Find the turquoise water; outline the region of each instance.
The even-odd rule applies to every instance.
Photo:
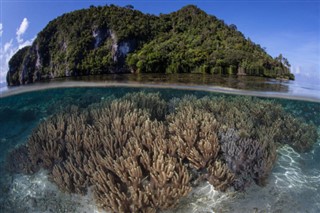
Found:
[[[35,174],[29,175],[10,173],[6,170],[6,158],[9,152],[22,144],[26,144],[30,136],[39,124],[62,112],[67,113],[70,106],[77,106],[79,110],[85,110],[107,100],[115,100],[127,95],[131,96],[138,92],[143,92],[144,94],[159,93],[161,98],[168,104],[168,111],[173,110],[169,107],[175,108],[174,101],[190,96],[194,97],[193,101],[199,99],[208,97],[217,100],[225,99],[232,100],[239,97],[238,104],[242,104],[241,97],[245,101],[265,101],[282,107],[287,114],[308,124],[315,125],[319,133],[320,125],[320,103],[314,101],[292,100],[288,98],[244,97],[244,96],[215,92],[201,91],[201,87],[196,90],[183,90],[163,88],[107,87],[102,88],[98,87],[94,88],[84,87],[80,88],[59,88],[33,91],[0,98],[0,158],[1,180],[0,185],[1,189],[0,208],[1,212],[86,212],[100,211],[90,197],[90,190],[87,197],[60,192],[57,188],[48,178],[45,170],[41,170]],[[203,183],[195,187],[192,192],[177,205],[173,211],[180,212],[222,212],[320,212],[320,206],[320,143],[319,138],[310,149],[300,152],[288,145],[278,147],[278,156],[267,182],[266,186],[262,187],[252,184],[244,191],[218,192],[210,185]],[[272,105],[268,105],[272,112]]]
[[[49,90],[43,90],[19,94],[7,97],[1,99],[0,118],[0,139],[2,145],[0,151],[1,152],[0,157],[3,161],[6,152],[16,146],[17,144],[24,143],[34,127],[41,121],[50,116],[64,109],[68,106],[73,105],[79,106],[81,108],[85,108],[92,104],[97,103],[107,97],[117,98],[121,97],[128,93],[143,91],[148,92],[154,92],[161,91],[161,94],[168,100],[175,97],[181,97],[185,95],[195,95],[198,97],[202,97],[208,94],[207,92],[195,91],[185,91],[170,89],[162,89],[128,88],[125,87],[121,88],[60,88]]]

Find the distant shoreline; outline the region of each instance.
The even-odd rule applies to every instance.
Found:
[[[320,98],[309,96],[305,96],[295,95],[278,92],[272,92],[254,91],[235,89],[226,87],[218,86],[198,85],[194,84],[170,83],[163,83],[145,82],[141,83],[130,81],[123,83],[109,81],[99,82],[75,81],[65,81],[61,82],[53,82],[37,83],[15,87],[10,88],[0,94],[0,98],[4,98],[9,96],[16,95],[28,92],[31,92],[49,89],[64,88],[77,88],[86,87],[90,88],[99,87],[111,88],[115,87],[140,88],[153,88],[166,89],[189,90],[210,92],[214,92],[233,95],[240,95],[261,97],[270,98],[278,98],[294,100],[315,102],[320,103]]]

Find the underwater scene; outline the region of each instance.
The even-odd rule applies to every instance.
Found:
[[[320,212],[320,102],[309,100],[295,100],[288,98],[262,97],[195,90],[188,89],[128,87],[115,86],[108,87],[51,88],[0,97],[0,212]]]

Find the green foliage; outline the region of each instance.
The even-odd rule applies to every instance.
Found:
[[[28,78],[35,80],[46,78],[107,73],[114,72],[132,72],[185,73],[208,73],[254,75],[275,78],[295,79],[289,70],[290,65],[287,59],[280,55],[274,59],[266,53],[264,49],[250,40],[245,38],[235,25],[228,26],[221,20],[207,14],[195,6],[190,5],[170,14],[156,16],[142,13],[131,6],[121,7],[112,5],[103,7],[91,7],[65,14],[51,21],[38,35],[29,52],[24,50],[23,54],[19,51],[9,66],[8,83],[13,85],[31,82],[16,78],[22,73],[24,66],[28,71]],[[121,47],[124,43],[129,46],[128,52],[121,54]],[[39,78],[31,78],[36,72]]]
[[[9,85],[19,85],[20,83],[20,72],[17,71],[19,70],[23,70],[23,64],[21,63],[28,54],[29,50],[30,50],[30,46],[28,46],[21,49],[10,59],[9,64],[10,70],[7,74],[7,81]]]
[[[178,73],[190,72],[203,73],[228,74],[238,74],[239,67],[244,70],[244,74],[274,78],[281,78],[294,79],[293,75],[289,70],[289,64],[287,60],[281,56],[281,60],[277,59],[273,59],[259,45],[255,44],[249,39],[246,40],[242,33],[238,31],[235,25],[228,26],[222,21],[213,16],[209,16],[195,6],[186,6],[179,11],[159,17],[162,22],[166,22],[171,26],[170,30],[158,34],[154,39],[147,43],[141,48],[130,54],[126,60],[130,68],[139,72],[155,72]]]

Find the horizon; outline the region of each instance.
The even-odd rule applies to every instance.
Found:
[[[238,2],[230,1],[220,1],[210,2],[205,0],[201,1],[176,1],[164,6],[164,2],[169,2],[168,0],[162,1],[155,0],[151,5],[149,1],[99,1],[75,1],[71,0],[67,1],[49,1],[27,0],[23,1],[11,0],[1,0],[0,39],[1,39],[0,58],[0,83],[6,81],[5,77],[8,70],[8,61],[17,50],[27,45],[31,45],[39,32],[52,20],[65,13],[80,9],[85,9],[91,6],[103,6],[112,4],[120,6],[132,5],[135,9],[145,13],[157,15],[161,13],[167,14],[178,10],[187,5],[193,4],[210,15],[214,15],[219,19],[224,20],[227,25],[235,24],[238,30],[244,34],[246,38],[250,38],[254,43],[259,44],[266,49],[267,53],[273,57],[277,56],[281,53],[288,59],[291,65],[291,71],[296,77],[296,81],[302,81],[317,85],[320,81],[320,1],[309,1],[305,2],[301,1],[242,1]],[[271,11],[273,16],[268,16]]]

